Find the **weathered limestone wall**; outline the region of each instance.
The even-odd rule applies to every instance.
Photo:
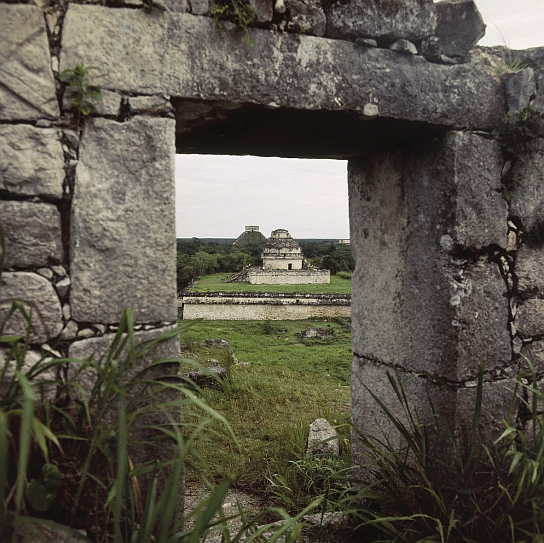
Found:
[[[275,270],[259,270],[251,269],[246,276],[250,284],[330,284],[330,270]]]
[[[208,320],[297,320],[310,318],[337,317],[351,317],[351,301],[349,296],[345,295],[274,294],[220,293],[195,293],[183,296],[178,301],[178,315],[185,320],[201,318]]]
[[[520,352],[534,358],[540,379],[544,378],[543,348],[544,328],[542,265],[544,191],[544,49],[513,53],[530,67],[512,75],[495,73],[505,50],[472,49],[484,28],[472,1],[394,0],[394,10],[381,10],[380,3],[357,0],[336,3],[254,0],[260,27],[248,30],[255,46],[247,47],[242,30],[227,22],[221,30],[209,16],[212,2],[205,0],[165,0],[165,16],[144,9],[139,0],[121,1],[107,6],[66,2],[42,9],[31,4],[0,3],[0,218],[6,241],[0,297],[0,316],[6,315],[12,300],[20,300],[34,312],[33,351],[65,356],[85,341],[110,340],[125,306],[133,307],[141,329],[160,331],[175,321],[174,151],[335,158],[349,158],[351,241],[358,264],[354,278],[354,420],[366,430],[376,429],[364,384],[385,396],[385,371],[394,367],[408,377],[426,371],[457,386],[459,403],[440,407],[460,420],[468,413],[474,378],[480,364],[487,363],[484,426],[492,434],[506,412],[504,391],[523,364]],[[90,118],[78,122],[58,75],[81,64],[99,68],[90,73],[92,82],[101,87],[104,98]],[[409,384],[415,401],[423,401],[428,381],[420,377]],[[504,115],[519,112],[517,129],[505,134]],[[3,332],[18,333],[24,324],[14,316]],[[178,352],[175,338],[168,343],[171,354]]]

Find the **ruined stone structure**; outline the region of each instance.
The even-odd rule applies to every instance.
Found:
[[[264,248],[262,253],[263,267],[266,270],[302,270],[304,261],[302,251],[299,244],[292,238],[287,230],[283,229],[278,229],[273,231]]]
[[[266,241],[265,237],[259,230],[259,226],[246,226],[244,231],[233,243],[234,246],[242,247],[249,244],[259,244]]]
[[[181,296],[177,302],[179,317],[188,320],[201,318],[208,320],[297,320],[313,318],[351,317],[351,300],[349,295],[333,294],[323,294],[319,295],[309,294],[257,293],[234,293],[214,292],[212,293],[188,293]]]
[[[153,335],[175,321],[174,152],[242,154],[349,159],[351,243],[357,263],[353,281],[353,421],[367,431],[377,429],[367,385],[393,407],[385,375],[394,367],[406,378],[425,372],[448,381],[458,393],[456,405],[435,402],[440,412],[461,421],[471,411],[477,368],[486,363],[485,408],[481,430],[490,437],[506,414],[514,377],[525,366],[520,353],[531,357],[540,379],[544,376],[544,250],[542,230],[544,207],[544,49],[536,49],[511,53],[528,67],[515,73],[497,73],[504,49],[472,49],[484,29],[472,1],[390,0],[391,6],[368,0],[317,2],[254,0],[258,27],[247,30],[254,46],[248,47],[245,32],[227,21],[222,29],[212,20],[208,0],[163,0],[167,11],[162,16],[140,0],[124,0],[106,5],[64,2],[44,11],[32,4],[0,3],[0,218],[7,242],[0,294],[0,315],[16,298],[34,310],[33,350],[46,349],[56,357],[109,342],[124,307],[132,307],[140,323]],[[78,119],[57,75],[79,64],[98,67],[89,77],[102,88],[103,100],[89,119]],[[413,400],[425,409],[426,394],[434,395],[430,380],[418,375],[407,386]],[[22,322],[12,318],[4,332],[20,333]],[[170,353],[177,353],[176,340],[170,340]]]

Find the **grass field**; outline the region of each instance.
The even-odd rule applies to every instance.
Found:
[[[224,283],[231,274],[227,273],[220,273],[202,277],[192,289],[195,292],[214,292],[218,291],[227,292],[263,292],[286,293],[325,294],[351,294],[351,280],[347,279],[343,279],[335,275],[331,275],[331,280],[330,284],[292,285],[255,285],[245,282]]]
[[[267,485],[266,477],[281,470],[281,464],[303,456],[308,424],[318,417],[324,417],[339,424],[350,416],[350,395],[351,339],[349,319],[337,319],[327,321],[199,321],[180,340],[189,346],[181,355],[206,364],[207,358],[217,358],[222,365],[229,365],[229,377],[222,388],[206,388],[204,392],[211,406],[223,414],[233,427],[241,448],[218,435],[217,441],[199,443],[199,450],[209,464],[211,476],[216,479],[234,475],[238,488],[261,492]],[[298,335],[301,331],[313,327],[332,328],[336,334],[331,342],[315,340],[310,343],[303,342]],[[202,342],[208,338],[227,339],[240,363],[231,363],[225,349],[204,348]]]

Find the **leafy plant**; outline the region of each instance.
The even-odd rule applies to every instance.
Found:
[[[389,379],[403,412],[403,418],[396,415],[369,389],[378,409],[383,413],[401,438],[401,444],[397,445],[395,440],[358,433],[365,450],[365,464],[360,468],[365,477],[357,481],[358,489],[349,492],[343,503],[357,521],[359,527],[373,527],[381,534],[380,541],[395,542],[435,541],[440,542],[506,542],[541,541],[544,530],[544,436],[541,431],[544,416],[538,413],[538,403],[543,393],[519,380],[512,397],[523,402],[532,418],[533,430],[530,440],[522,428],[505,423],[505,431],[494,444],[483,444],[477,438],[483,395],[483,369],[479,375],[472,423],[463,441],[450,423],[433,410],[433,420],[425,425],[409,403],[400,378],[390,375]]]
[[[221,28],[223,25],[223,21],[227,20],[232,22],[244,30],[244,37],[247,47],[253,47],[254,43],[249,32],[249,28],[256,16],[255,9],[249,4],[247,0],[219,0],[213,7],[211,13],[216,23]]]
[[[59,79],[68,85],[67,90],[67,95],[70,100],[70,109],[76,112],[78,124],[81,119],[96,111],[95,102],[102,100],[101,90],[99,86],[90,84],[89,75],[92,70],[99,70],[94,66],[86,66],[82,63],[78,63],[73,69],[66,69],[59,75]]]

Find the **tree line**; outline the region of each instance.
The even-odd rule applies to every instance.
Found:
[[[197,238],[190,239],[177,239],[177,287],[178,291],[185,288],[192,282],[205,275],[216,273],[234,273],[241,270],[245,266],[262,266],[261,254],[266,240],[261,242],[249,243],[242,246],[235,246],[230,243],[204,240]],[[308,240],[299,242],[305,257],[312,266],[321,269],[329,269],[333,275],[341,271],[350,272],[354,270],[354,262],[349,245],[340,244],[330,241],[323,241]]]

